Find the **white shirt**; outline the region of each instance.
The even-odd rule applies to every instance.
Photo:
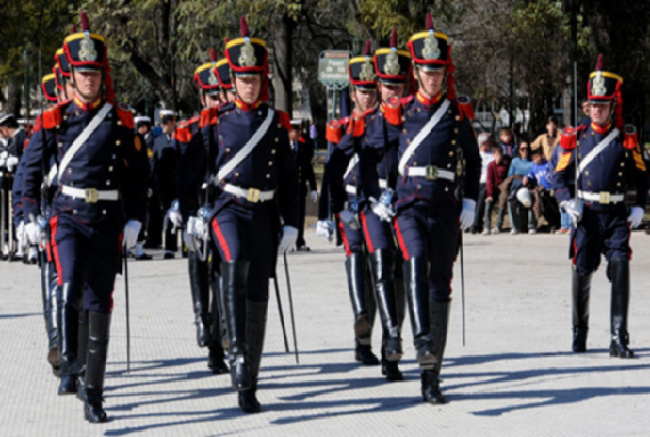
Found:
[[[480,181],[478,181],[482,184],[485,184],[487,180],[487,169],[489,164],[493,161],[494,161],[494,156],[492,151],[487,152],[481,151],[480,150],[480,155],[482,160],[482,164],[480,177]]]

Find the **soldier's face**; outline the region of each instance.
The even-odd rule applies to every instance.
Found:
[[[289,137],[290,141],[294,142],[299,140],[300,135],[300,130],[298,129],[294,129],[292,128],[289,132]]]
[[[201,102],[205,108],[210,108],[219,106],[221,102],[219,96],[220,95],[202,95],[201,98]]]
[[[423,92],[430,97],[436,96],[441,92],[443,83],[444,83],[446,72],[446,67],[440,70],[430,71],[425,71],[419,68],[416,71],[419,76],[421,87]]]
[[[377,98],[377,94],[375,90],[364,90],[355,88],[354,93],[354,99],[358,106],[358,110],[362,112],[370,108],[375,105]]]
[[[253,76],[235,76],[235,86],[237,93],[239,97],[244,103],[251,104],[255,103],[259,97],[261,89],[261,75],[255,75]]]
[[[593,122],[600,125],[605,125],[609,120],[611,110],[610,103],[591,103],[590,106],[590,116]]]
[[[74,86],[71,81],[67,80],[66,79],[65,86],[65,91],[64,100],[68,100],[72,98],[74,95],[74,90],[75,90]]]
[[[137,130],[140,135],[146,135],[149,131],[149,126],[145,124],[139,126]]]
[[[394,96],[399,98],[403,96],[406,84],[393,85],[389,85],[384,83],[380,83],[381,96],[383,101],[387,101]]]
[[[102,81],[102,73],[99,71],[73,71],[74,76],[75,92],[82,100],[89,102],[94,100],[98,97]]]

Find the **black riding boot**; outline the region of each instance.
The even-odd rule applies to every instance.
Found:
[[[384,357],[389,361],[399,361],[402,355],[402,351],[397,306],[397,300],[395,292],[393,275],[394,267],[393,253],[389,250],[375,250],[370,256],[370,262],[376,301],[378,305],[385,336],[384,340],[382,358]]]
[[[349,295],[352,305],[355,321],[354,320],[355,343],[355,360],[368,365],[376,365],[380,363],[377,357],[373,354],[370,346],[372,327],[369,304],[369,294],[366,285],[366,271],[367,267],[365,254],[354,252],[346,259],[346,269],[348,280]]]
[[[78,329],[79,325],[76,286],[70,282],[66,282],[59,288],[57,321],[60,357],[61,379],[58,391],[58,395],[77,393],[76,382],[78,371],[77,359]]]
[[[212,305],[213,321],[211,331],[212,341],[220,341],[223,351],[226,352],[229,348],[229,342],[225,311],[225,303],[221,286],[221,280],[218,272],[212,270],[210,284],[213,295]]]
[[[431,333],[431,327],[429,303],[428,271],[429,269],[428,260],[421,258],[411,258],[403,263],[403,267],[405,292],[407,299],[418,363],[422,369],[432,369],[437,360],[434,352],[433,339]]]
[[[87,365],[88,346],[89,338],[89,312],[85,310],[80,309],[79,314],[78,341],[77,354],[78,360],[77,395],[78,399],[83,400],[85,399],[85,377]],[[79,299],[79,309],[84,305]]]
[[[216,273],[211,272],[210,281],[210,288],[212,292],[211,321],[209,335],[210,342],[208,345],[209,350],[208,361],[208,366],[213,374],[223,374],[228,373],[229,369],[225,361],[225,357],[224,350],[222,346],[222,326],[226,325],[221,323],[221,311],[219,307],[220,292]]]
[[[423,401],[435,404],[445,404],[446,400],[440,389],[440,382],[439,377],[445,349],[446,345],[448,321],[450,302],[441,302],[430,301],[431,313],[431,331],[434,348],[434,354],[437,359],[431,370],[423,369],[421,376]]]
[[[226,321],[230,343],[229,358],[230,370],[233,389],[237,391],[248,390],[252,384],[247,354],[246,327],[246,293],[249,265],[249,261],[230,261],[221,264],[222,286],[226,316]]]
[[[200,260],[196,251],[189,251],[188,256],[188,263],[190,283],[195,319],[195,323],[197,331],[196,336],[198,347],[205,347],[210,343],[209,324],[209,299],[210,295],[208,266],[206,262]]]
[[[573,313],[572,317],[573,327],[573,339],[572,350],[575,352],[586,352],[586,343],[589,323],[589,304],[590,290],[592,275],[591,273],[583,276],[579,275],[576,268],[572,267],[572,301]]]
[[[239,392],[238,395],[238,402],[240,407],[244,412],[251,413],[255,413],[261,411],[261,406],[256,397],[257,382],[263,349],[264,338],[266,325],[268,305],[268,301],[254,301],[248,300],[246,310],[246,332],[248,344],[248,354],[250,366],[250,371],[252,383],[250,388]]]
[[[628,348],[629,341],[629,337],[627,329],[627,322],[629,299],[629,261],[626,259],[614,259],[609,261],[608,270],[608,275],[611,282],[611,332],[610,357],[627,358],[634,358],[634,352]]]
[[[89,312],[88,322],[89,330],[87,364],[85,383],[85,402],[84,407],[86,420],[92,423],[99,423],[106,422],[107,418],[106,414],[103,408],[103,393],[110,323],[110,315],[101,313]]]

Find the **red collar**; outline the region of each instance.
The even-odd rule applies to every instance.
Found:
[[[81,100],[75,95],[73,99],[74,104],[79,108],[84,111],[87,112],[95,109],[99,107],[102,102],[102,98],[100,97],[96,100],[93,102],[88,103],[84,102]]]
[[[236,107],[246,112],[249,112],[255,109],[256,109],[263,103],[261,99],[252,104],[248,104],[244,102],[238,98],[236,98],[235,103]]]
[[[437,103],[441,100],[442,96],[442,92],[440,92],[435,96],[431,98],[426,97],[420,92],[422,91],[418,91],[416,95],[417,100],[422,104],[426,106],[431,106]]]
[[[609,123],[605,126],[601,126],[593,122],[591,124],[592,130],[596,133],[600,135],[606,134],[610,129],[611,127],[611,123]]]
[[[378,107],[377,106],[373,106],[365,111],[361,112],[354,111],[351,116],[352,119],[356,120],[363,119],[368,115],[376,111]]]

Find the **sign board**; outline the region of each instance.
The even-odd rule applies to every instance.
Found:
[[[319,57],[317,78],[319,82],[327,86],[338,87],[344,87],[349,84],[348,67],[350,56],[350,52],[343,50],[328,50],[320,53]]]

